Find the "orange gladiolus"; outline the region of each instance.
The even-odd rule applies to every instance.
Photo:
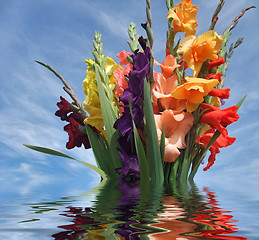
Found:
[[[165,136],[165,156],[164,161],[167,162],[174,162],[176,159],[180,154],[179,148],[180,149],[184,149],[186,146],[185,141],[185,137],[190,130],[193,124],[194,117],[191,113],[181,112],[170,110],[166,110],[161,113],[161,115],[154,115],[155,119],[157,130],[159,142],[161,141],[162,127],[163,126],[164,126]]]
[[[217,60],[218,58],[218,53],[221,48],[223,40],[222,36],[219,36],[214,30],[210,30],[197,37],[197,38],[193,35],[191,35],[185,38],[180,44],[178,49],[178,53],[182,54],[182,58],[187,62],[189,68],[193,69],[193,73],[194,77],[197,77],[199,73],[204,62],[209,59],[210,60]]]
[[[167,18],[168,21],[171,17],[173,20],[174,33],[180,32],[184,32],[185,36],[194,35],[196,32],[196,28],[198,25],[196,15],[198,8],[196,5],[192,5],[192,0],[182,0],[179,4],[174,6],[173,8],[169,10]]]
[[[173,91],[171,95],[175,98],[178,99],[185,99],[186,101],[186,108],[188,112],[192,112],[196,110],[199,105],[204,101],[203,97],[207,95],[218,83],[218,79],[214,79],[208,80],[200,78],[187,77],[185,78],[187,82],[179,86]]]

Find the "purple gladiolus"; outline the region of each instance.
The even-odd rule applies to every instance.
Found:
[[[144,114],[143,110],[144,90],[143,88],[145,77],[148,81],[150,77],[150,62],[151,56],[150,49],[146,45],[146,40],[142,37],[140,37],[139,41],[142,48],[145,51],[140,53],[137,49],[131,57],[133,60],[133,69],[128,75],[128,87],[124,90],[123,94],[119,100],[123,103],[124,110],[122,116],[114,123],[114,128],[120,131],[121,135],[118,140],[122,149],[119,152],[123,162],[123,166],[121,169],[117,169],[118,173],[122,174],[122,177],[130,177],[130,179],[139,179],[139,168],[138,161],[134,144],[134,141],[132,141],[133,131],[133,120],[137,129],[144,130]],[[131,115],[130,106],[131,105],[132,114]]]
[[[118,149],[120,155],[123,162],[123,167],[119,169],[117,169],[117,172],[122,175],[122,180],[127,179],[132,180],[130,181],[135,181],[140,179],[139,167],[138,160],[136,155],[128,155],[125,151]]]

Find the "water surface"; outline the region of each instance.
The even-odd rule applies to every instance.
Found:
[[[72,239],[180,239],[259,239],[257,235],[259,231],[257,222],[258,202],[243,197],[238,194],[231,196],[227,195],[220,189],[218,193],[211,188],[192,185],[184,186],[165,186],[161,188],[142,188],[138,184],[118,183],[110,183],[97,186],[90,190],[86,187],[86,191],[75,195],[65,196],[58,196],[52,193],[45,194],[34,192],[18,196],[14,194],[1,195],[0,239],[43,239],[55,239],[59,240]]]

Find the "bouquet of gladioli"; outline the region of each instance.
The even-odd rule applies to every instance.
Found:
[[[225,72],[234,49],[242,43],[242,38],[231,44],[227,51],[227,44],[232,30],[236,25],[239,18],[253,6],[243,9],[221,36],[213,30],[225,1],[221,0],[213,15],[209,31],[195,37],[197,22],[196,15],[198,7],[192,4],[192,0],[181,0],[179,4],[175,5],[172,0],[167,0],[168,13],[167,17],[168,27],[165,60],[160,64],[153,58],[153,38],[150,2],[147,0],[147,22],[141,26],[146,30],[147,38],[136,35],[135,23],[131,23],[128,28],[130,40],[128,42],[131,52],[122,51],[117,56],[119,64],[112,59],[103,55],[103,46],[100,33],[95,33],[93,44],[93,59],[87,59],[86,77],[83,82],[84,92],[86,96],[84,103],[81,105],[69,84],[53,69],[44,63],[38,62],[46,67],[64,82],[64,89],[72,99],[72,104],[61,96],[56,115],[68,123],[63,129],[69,134],[69,140],[66,146],[69,149],[76,147],[92,148],[97,163],[97,167],[85,162],[80,161],[98,172],[105,179],[119,179],[129,181],[136,181],[140,179],[142,183],[182,182],[193,178],[208,151],[211,152],[204,170],[208,170],[214,163],[216,154],[220,153],[220,148],[230,146],[236,139],[229,136],[226,127],[239,119],[237,112],[245,97],[237,105],[224,109],[224,100],[229,98],[229,88],[224,88]],[[64,154],[50,149],[29,145],[25,145],[35,150],[55,155],[72,158]],[[160,66],[161,72],[153,71],[154,64]],[[181,41],[178,32],[185,33],[185,38]]]

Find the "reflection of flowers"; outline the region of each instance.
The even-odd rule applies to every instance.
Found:
[[[220,207],[217,201],[214,193],[207,188],[203,188],[206,194],[205,199],[197,190],[183,193],[183,195],[179,194],[179,193],[175,195],[179,197],[165,196],[163,199],[164,212],[160,213],[157,218],[154,219],[155,223],[151,224],[152,226],[160,229],[160,232],[151,234],[148,237],[153,240],[182,239],[188,239],[192,240],[199,239],[233,239],[244,240],[247,238],[229,235],[228,234],[236,233],[238,229],[233,223],[238,221],[231,219],[234,217],[228,213],[232,211],[223,211]]]
[[[199,239],[188,235],[190,234],[188,233],[193,233],[197,227],[197,225],[196,224],[185,221],[186,215],[187,214],[186,210],[182,207],[180,207],[181,203],[176,198],[169,196],[165,196],[163,200],[163,204],[164,208],[162,213],[159,213],[157,218],[153,219],[158,223],[151,224],[151,226],[160,229],[160,232],[152,234],[149,235],[149,239],[152,240],[157,240],[178,239],[188,239],[192,240]]]
[[[78,207],[68,207],[68,209],[65,214],[61,214],[62,216],[69,217],[69,218],[73,217],[73,224],[66,225],[60,226],[58,227],[63,229],[67,231],[65,231],[54,234],[52,236],[56,240],[72,240],[82,238],[83,240],[86,235],[88,239],[89,238],[103,240],[106,238],[100,235],[100,234],[107,230],[107,225],[95,220],[95,219],[91,216],[97,214],[94,212],[89,208],[85,208],[85,209]]]
[[[145,238],[161,240],[172,239],[188,239],[192,240],[204,238],[209,239],[236,239],[243,240],[247,238],[227,235],[238,231],[233,223],[237,220],[233,220],[230,211],[223,211],[216,200],[215,193],[211,192],[208,188],[204,188],[205,196],[193,185],[189,186],[167,186],[163,189],[155,187],[150,188],[136,183],[121,181],[119,184],[114,182],[108,182],[100,187],[96,197],[91,207],[76,207],[69,205],[75,203],[75,199],[68,200],[34,203],[31,205],[33,213],[39,214],[59,209],[60,206],[68,205],[65,211],[59,215],[68,218],[64,221],[69,223],[57,227],[62,230],[52,235],[55,240],[98,239],[114,239],[137,240]]]
[[[138,236],[143,230],[140,229],[142,228],[138,228],[134,225],[136,224],[136,225],[140,223],[141,219],[135,220],[136,219],[135,214],[136,214],[135,210],[137,207],[139,203],[140,191],[139,185],[135,183],[132,184],[125,181],[122,181],[118,187],[117,189],[121,192],[121,197],[118,201],[118,205],[115,210],[118,214],[117,218],[115,219],[121,222],[115,231],[116,234],[122,237],[126,240],[128,239],[137,240],[142,239]]]
[[[209,190],[208,188],[204,188],[204,190],[207,196],[208,201],[205,204],[207,205],[207,209],[198,211],[197,213],[192,214],[193,216],[194,217],[189,219],[196,223],[201,223],[205,225],[204,229],[200,230],[199,231],[196,235],[207,239],[231,239],[246,240],[247,238],[237,236],[233,236],[223,235],[221,234],[227,234],[236,233],[238,229],[235,225],[231,224],[238,221],[231,219],[234,217],[233,216],[229,214],[224,214],[226,213],[230,213],[230,211],[222,211],[217,201],[214,193],[210,191]]]

